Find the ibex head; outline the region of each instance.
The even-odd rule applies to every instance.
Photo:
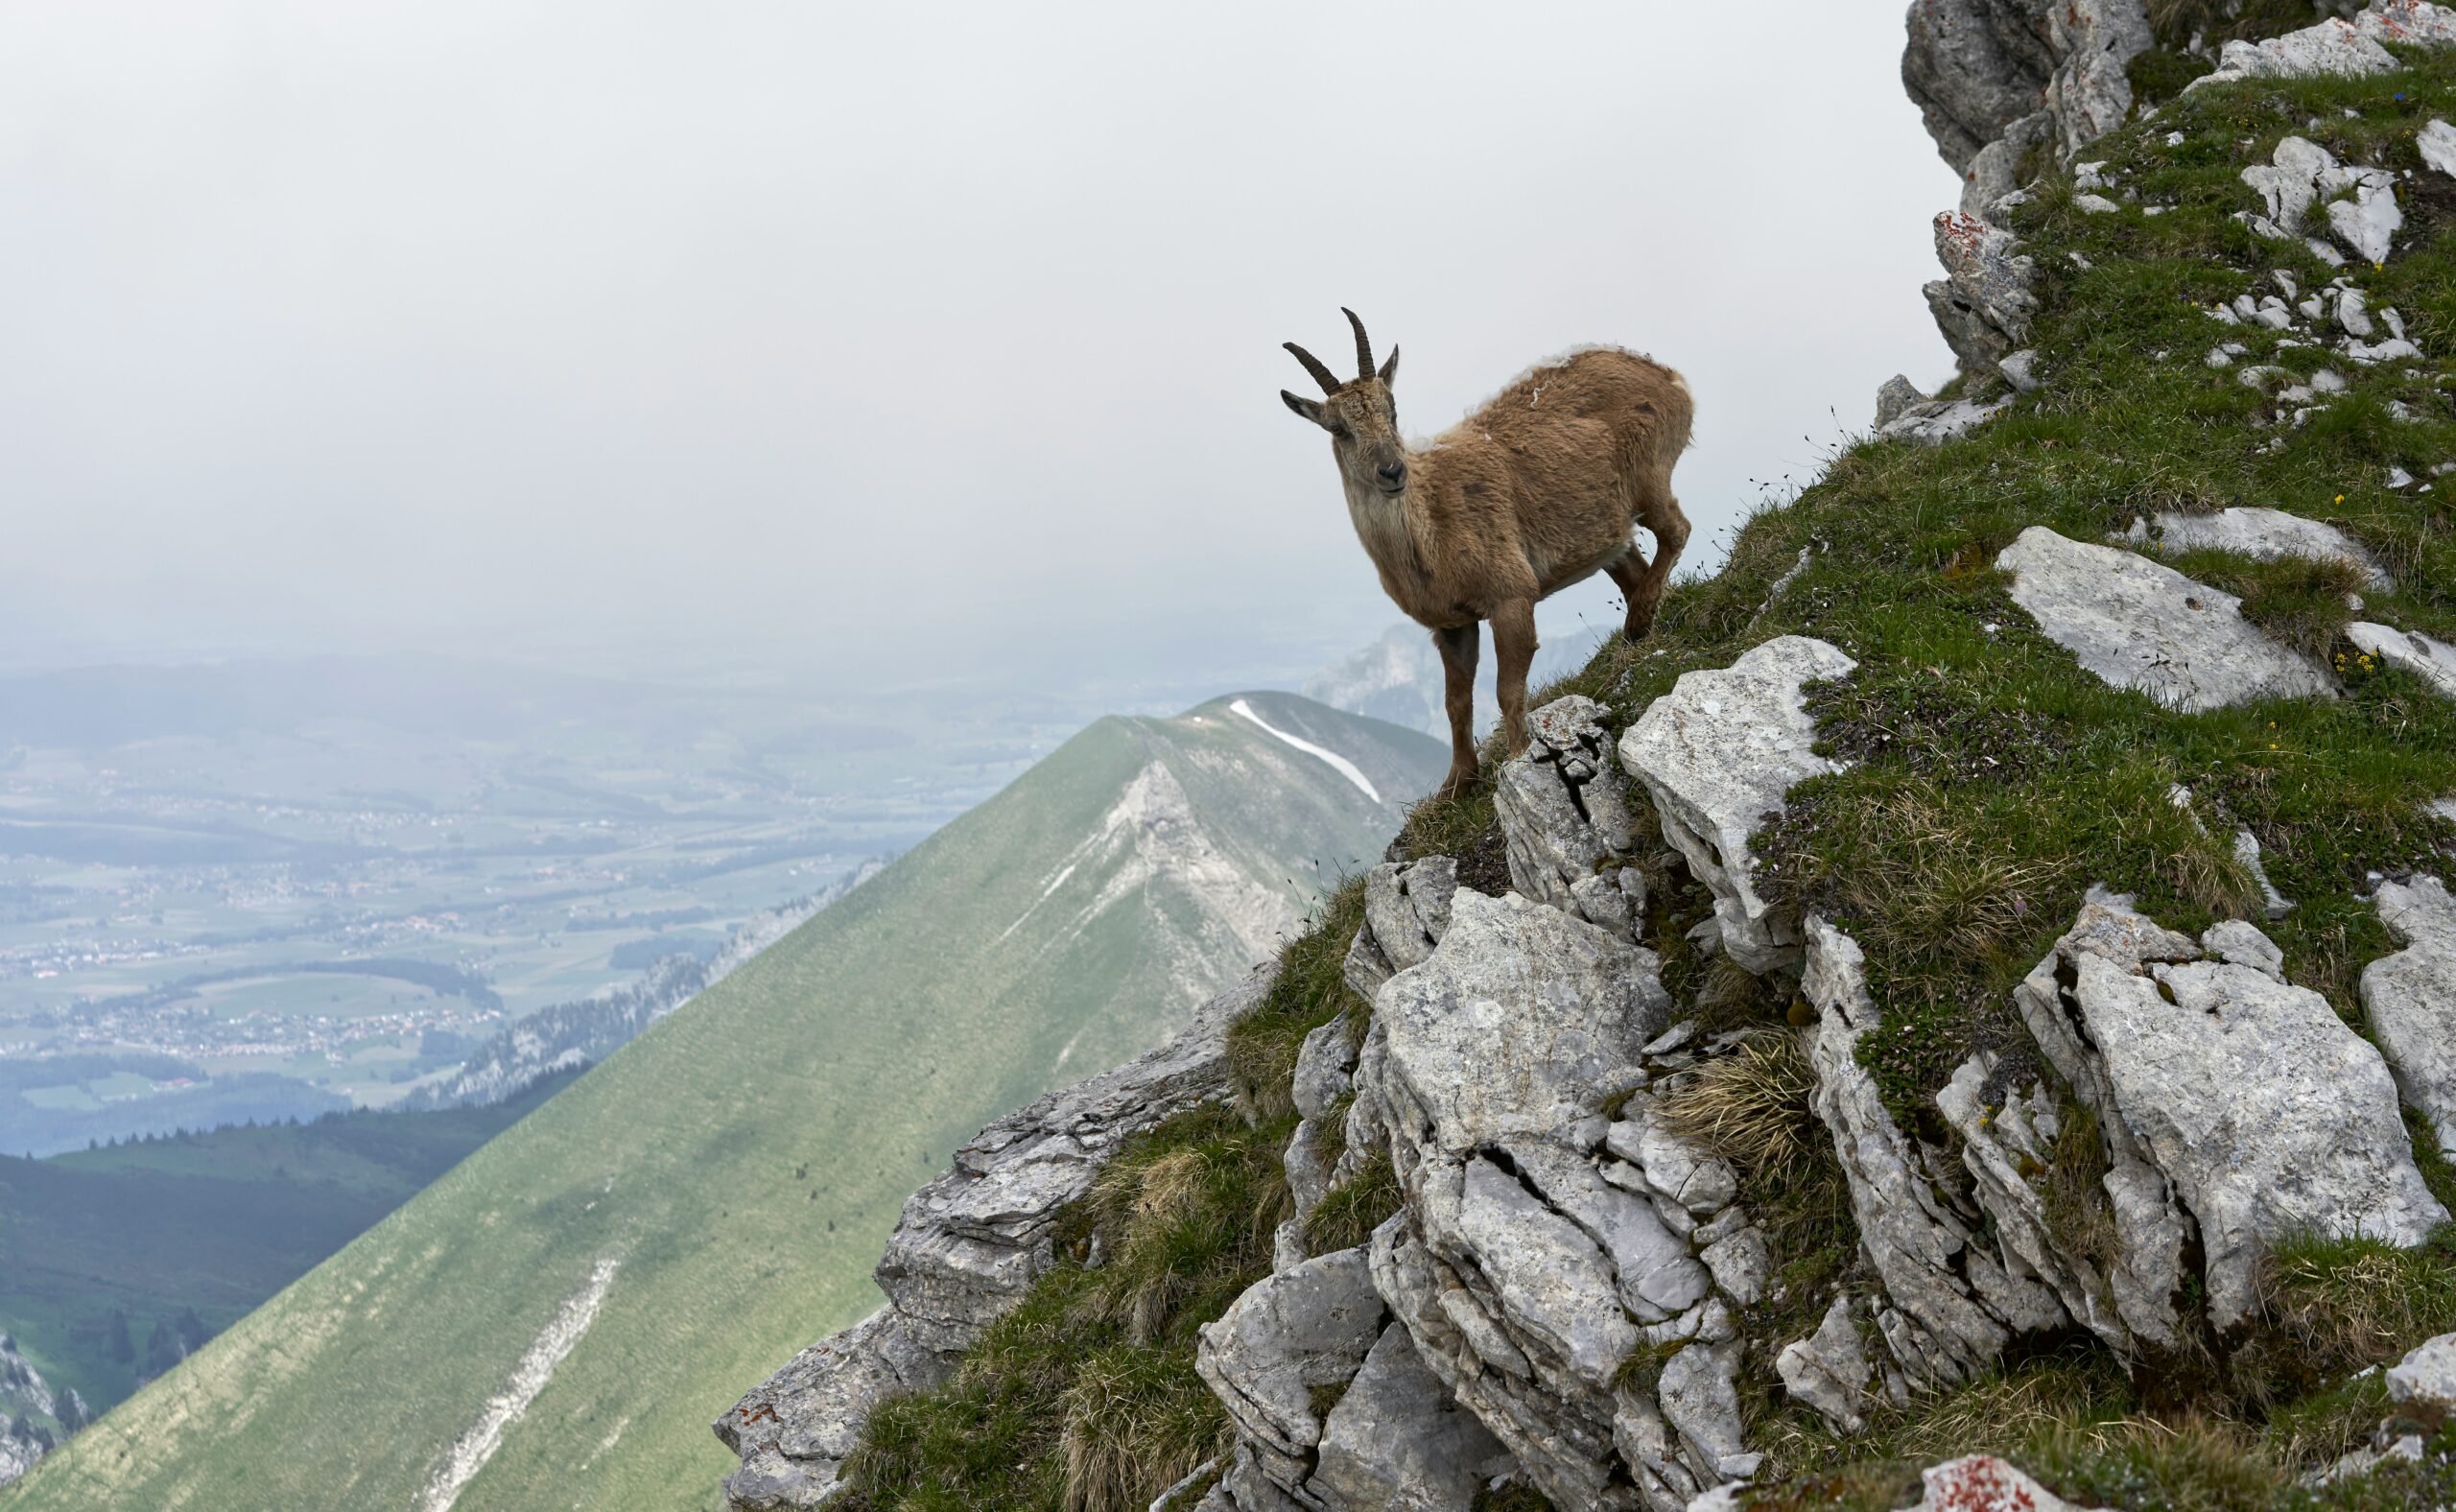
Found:
[[[1292,412],[1332,433],[1334,454],[1344,473],[1357,486],[1395,496],[1405,490],[1408,468],[1406,453],[1399,436],[1392,388],[1400,352],[1394,347],[1377,372],[1365,328],[1353,311],[1341,309],[1354,329],[1358,375],[1343,385],[1324,364],[1294,343],[1283,343],[1323,389],[1326,398],[1313,401],[1284,390],[1281,396]]]

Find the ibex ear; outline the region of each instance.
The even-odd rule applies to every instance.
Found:
[[[1301,417],[1328,429],[1324,414],[1324,407],[1320,402],[1298,395],[1283,389],[1281,396],[1289,409]]]
[[[1378,376],[1385,388],[1394,386],[1395,373],[1399,363],[1399,349],[1394,346],[1379,369]]]

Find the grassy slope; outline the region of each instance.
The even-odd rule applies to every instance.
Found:
[[[1080,874],[1051,895],[1038,925],[997,939],[1146,762],[1167,762],[1212,827],[1240,830],[1292,876],[1305,862],[1371,856],[1392,819],[1327,768],[1209,708],[1174,721],[1105,720],[600,1067],[37,1469],[3,1505],[21,1507],[407,1506],[551,1316],[606,1257],[621,1264],[599,1318],[458,1503],[462,1508],[708,1506],[730,1461],[706,1423],[795,1349],[876,1305],[868,1274],[903,1197],[987,1119],[1077,1072],[1111,1064],[1146,1046],[1182,997],[1153,972],[1149,910],[1179,909],[1165,885],[1072,935],[1061,928],[1102,879]],[[1438,746],[1416,734],[1264,695],[1266,718],[1310,721],[1393,791],[1421,791],[1441,769]]]
[[[2406,228],[2387,267],[2359,272],[2373,308],[2396,305],[2430,360],[2420,374],[2338,364],[2353,390],[2300,430],[2255,425],[2259,396],[2202,358],[2230,338],[2303,373],[2326,361],[2202,314],[2281,266],[2308,288],[2329,275],[2301,248],[2259,242],[2226,217],[2255,201],[2236,175],[2290,132],[2316,138],[2344,159],[2418,168],[2413,132],[2434,115],[2456,118],[2456,56],[2383,80],[2261,83],[2203,93],[2094,148],[2166,215],[2085,216],[2053,182],[2018,218],[2043,273],[2036,333],[2050,389],[1953,447],[1854,446],[1794,506],[1751,520],[1719,576],[1674,589],[1649,644],[1609,647],[1552,693],[1587,692],[1630,718],[1687,670],[1725,665],[1752,644],[1792,630],[1834,640],[1861,661],[1858,673],[1815,695],[1828,748],[1853,765],[1806,788],[1764,849],[1768,883],[1842,919],[1864,944],[1886,1028],[1862,1047],[1900,1116],[1934,1135],[1928,1096],[1973,1045],[2020,1046],[2004,992],[2064,931],[2091,881],[2132,891],[2163,921],[2194,929],[2253,901],[2224,839],[2248,824],[2296,910],[2272,929],[2295,980],[2324,993],[2359,1030],[2358,968],[2393,946],[2361,896],[2372,869],[2443,868],[2454,834],[2422,806],[2456,791],[2456,710],[2406,675],[2348,665],[2345,698],[2180,716],[2086,675],[2010,602],[1993,555],[2033,523],[2094,541],[2144,512],[2260,505],[2330,520],[2367,543],[2399,580],[2396,594],[2369,594],[2365,617],[2446,636],[2456,631],[2456,479],[2426,495],[2389,491],[2385,473],[2456,459],[2456,184],[2419,175],[2405,191]],[[2012,1452],[2083,1502],[2146,1509],[2422,1508],[2456,1498],[2450,1465],[2397,1468],[2324,1494],[2299,1491],[2293,1477],[2349,1448],[2384,1415],[2373,1364],[2456,1324],[2456,1233],[2410,1254],[2357,1242],[2281,1245],[2263,1318],[2224,1380],[2201,1379],[2153,1407],[2102,1355],[2015,1359],[2000,1379],[1883,1417],[1864,1439],[1840,1444],[1754,1382],[1751,1434],[1776,1451],[1762,1505],[1894,1507],[1915,1497],[1915,1464],[1981,1448]],[[1149,1335],[1081,1346],[1051,1319],[1104,1316],[1100,1284],[1062,1267],[949,1387],[875,1420],[861,1473],[869,1509],[1122,1507],[1196,1459],[1186,1440],[1219,1421],[1180,1422],[1130,1477],[1085,1451],[1175,1410],[1195,1328],[1219,1305],[1222,1272],[1263,1264],[1236,1246],[1245,1208],[1284,1202],[1269,1166],[1284,1116],[1217,1177],[1209,1247],[1190,1243],[1184,1299]],[[1748,1169],[1750,1202],[1772,1212],[1796,1301],[1850,1264],[1854,1241],[1830,1166]],[[2184,565],[2248,600],[2246,612],[2332,659],[2348,611],[2329,574],[2202,556]],[[1678,936],[1699,911],[1690,888],[1672,887],[1653,927],[1673,990],[1719,1024],[1780,1023],[1788,1007],[1688,957]],[[1117,1248],[1154,1232],[1130,1198],[1188,1153],[1224,1170],[1220,1132],[1195,1115],[1156,1132],[1078,1222],[1110,1224]],[[1494,886],[1497,841],[1487,791],[1416,812],[1408,848],[1451,852]],[[1250,1044],[1281,1047],[1335,1006],[1298,989],[1240,1031]],[[1354,920],[1337,910],[1289,958],[1334,960]],[[1814,1321],[1776,1305],[1748,1318],[1751,1335],[1779,1344]],[[2419,1157],[2441,1198],[2456,1205],[2456,1174],[2423,1147]],[[2208,832],[2168,800],[2175,782],[2194,790]],[[1807,548],[1811,565],[1775,603],[1767,595]],[[1350,1235],[1387,1208],[1386,1190],[1361,1199]],[[2170,55],[2149,60],[2177,83],[2195,70]],[[2301,6],[2254,8],[2302,25]],[[2401,398],[2421,423],[2390,418]]]
[[[209,1332],[224,1329],[399,1205],[569,1081],[567,1075],[543,1079],[515,1099],[492,1106],[426,1113],[362,1112],[331,1115],[305,1123],[232,1127],[35,1160],[0,1158],[0,1324],[57,1390],[75,1388],[98,1414],[134,1391],[151,1331],[191,1311]],[[125,1314],[138,1356],[128,1362],[112,1358],[107,1323],[114,1308]]]

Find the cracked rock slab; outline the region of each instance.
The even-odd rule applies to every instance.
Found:
[[[2456,1160],[2456,901],[2440,879],[2421,875],[2408,884],[2382,883],[2375,897],[2381,918],[2406,948],[2367,964],[2358,990],[2373,1030],[2406,1102],[2429,1120],[2443,1154]]]
[[[2200,713],[2267,697],[2333,696],[2333,686],[2316,665],[2271,640],[2240,614],[2240,600],[2132,552],[2075,541],[2036,525],[2026,530],[1995,559],[1998,568],[2015,574],[2010,596],[2038,622],[2043,632],[2073,653],[2084,669],[2114,687],[2140,690],[2166,707]]]
[[[1345,980],[1361,997],[1371,1000],[1391,975],[1428,959],[1447,928],[1451,899],[1457,887],[1455,858],[1439,854],[1405,863],[1383,862],[1367,872],[1363,920],[1344,966]]]
[[[1814,752],[1815,723],[1804,702],[1807,684],[1846,676],[1857,664],[1836,647],[1812,637],[1786,635],[1759,645],[1725,669],[1686,673],[1624,735],[1618,751],[1623,767],[1648,789],[1665,836],[1712,894],[1722,948],[1736,964],[1760,975],[1800,959],[1797,913],[1769,904],[1757,890],[1749,838],[1783,810],[1790,788],[1835,768]]]
[[[2265,561],[2298,558],[2343,561],[2359,571],[2368,589],[2385,593],[2393,588],[2392,580],[2361,544],[2327,523],[2263,508],[2229,508],[2212,514],[2162,512],[2148,520],[2136,520],[2129,536],[2136,544],[2154,544],[2169,554],[2212,549]]]

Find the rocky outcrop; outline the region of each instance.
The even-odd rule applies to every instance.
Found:
[[[2239,614],[2241,601],[2129,551],[2070,540],[2043,526],[2032,526],[1997,555],[1996,566],[2014,575],[2011,598],[2037,620],[2042,632],[2074,653],[2083,668],[2114,687],[2139,689],[2169,708],[2197,712],[2270,697],[2331,696],[2334,688],[2318,666],[2273,641]]]
[[[2078,1099],[2095,1113],[2111,1162],[2133,1191],[2114,1205],[2120,1300],[2131,1316],[2155,1317],[2175,1293],[2178,1226],[2193,1238],[2208,1327],[2231,1330],[2253,1307],[2256,1265],[2267,1245],[2291,1233],[2370,1238],[2410,1246],[2449,1217],[2423,1185],[2397,1112],[2396,1088],[2379,1051],[2347,1027],[2322,996],[2285,980],[2264,937],[2243,923],[2214,927],[2198,943],[2156,927],[2114,897],[2086,904],[2074,927],[2016,994],[2026,1028]]]
[[[2230,41],[2221,49],[2218,69],[2194,81],[2187,88],[2262,78],[2355,77],[2392,72],[2401,65],[2383,43],[2405,45],[2447,45],[2456,42],[2456,12],[2424,0],[2376,0],[2350,20],[2332,16],[2310,27],[2259,41]]]
[[[804,1351],[716,1421],[714,1431],[744,1462],[724,1483],[729,1505],[744,1510],[819,1506],[836,1493],[840,1468],[874,1407],[888,1396],[935,1386],[985,1327],[1008,1311],[1057,1258],[1052,1229],[1060,1209],[1087,1195],[1100,1167],[1126,1138],[1184,1110],[1228,1096],[1225,1028],[1268,992],[1268,978],[1262,975],[1199,1008],[1193,1023],[1165,1046],[1128,1064],[1045,1099],[994,1122],[956,1153],[951,1169],[909,1199],[876,1274],[888,1303],[866,1320]]]
[[[1226,1407],[1239,1441],[1219,1484],[1203,1506],[1248,1509],[1298,1506],[1324,1512],[1374,1512],[1382,1508],[1467,1512],[1483,1484],[1512,1468],[1506,1452],[1425,1367],[1405,1331],[1390,1323],[1363,1248],[1306,1261],[1248,1289],[1217,1322],[1204,1326],[1195,1367]],[[1326,1390],[1338,1393],[1327,1409],[1316,1404]]]
[[[1789,788],[1834,768],[1814,751],[1814,721],[1805,707],[1806,685],[1847,675],[1856,664],[1837,648],[1814,638],[1792,635],[1773,639],[1741,655],[1729,669],[1685,673],[1622,736],[1620,762],[1647,790],[1666,839],[1714,897],[1720,949],[1738,964],[1759,974],[1797,964],[1801,951],[1796,912],[1767,902],[1756,888],[1749,837],[1783,810]]]
[[[2395,1089],[2379,1052],[2346,1028],[2322,997],[2285,981],[2277,948],[2248,923],[2220,923],[2196,940],[2155,925],[2119,898],[2096,895],[2015,995],[2024,1026],[2051,1071],[2008,1079],[1996,1051],[1975,1053],[1935,1097],[1937,1111],[1960,1139],[1959,1164],[1901,1127],[1855,1053],[1875,1019],[1857,946],[1825,921],[1811,918],[1804,992],[1820,1015],[1807,1039],[1819,1083],[1813,1100],[1843,1162],[1864,1258],[1882,1285],[1873,1322],[1893,1371],[1914,1388],[1960,1382],[1988,1367],[2014,1337],[2081,1324],[2125,1359],[2225,1335],[2250,1310],[2258,1257],[2280,1237],[2312,1233],[2417,1244],[2446,1216],[2422,1184],[2397,1113]],[[1874,1387],[1848,1316],[1830,1316],[1815,1335],[1785,1348],[1779,1368],[1803,1400],[1846,1432],[1863,1413]],[[2049,1208],[2049,1175],[2071,1139],[2093,1141],[2083,1160],[2100,1170],[2102,1240],[2060,1228]],[[2179,1315],[2176,1297],[2205,1297],[2201,1314]]]
[[[2031,288],[2035,274],[2033,260],[2019,251],[2016,237],[1975,216],[1948,210],[1934,218],[1934,244],[1947,278],[1925,285],[1923,291],[1939,329],[1968,373],[1995,373],[2012,353],[2026,346],[2036,299]]]
[[[2361,975],[2359,992],[2373,1034],[2406,1102],[2429,1120],[2444,1156],[2456,1160],[2456,901],[2440,879],[2421,875],[2408,884],[2382,883],[2375,897],[2381,919],[2406,948],[2370,962]]]
[[[1980,211],[2018,185],[2014,176],[2025,153],[2042,145],[2067,155],[2123,122],[2134,104],[2126,68],[2154,43],[2142,0],[1913,0],[1907,18],[1908,40],[1901,69],[1904,84],[1946,162],[1965,176],[1964,209]]]

